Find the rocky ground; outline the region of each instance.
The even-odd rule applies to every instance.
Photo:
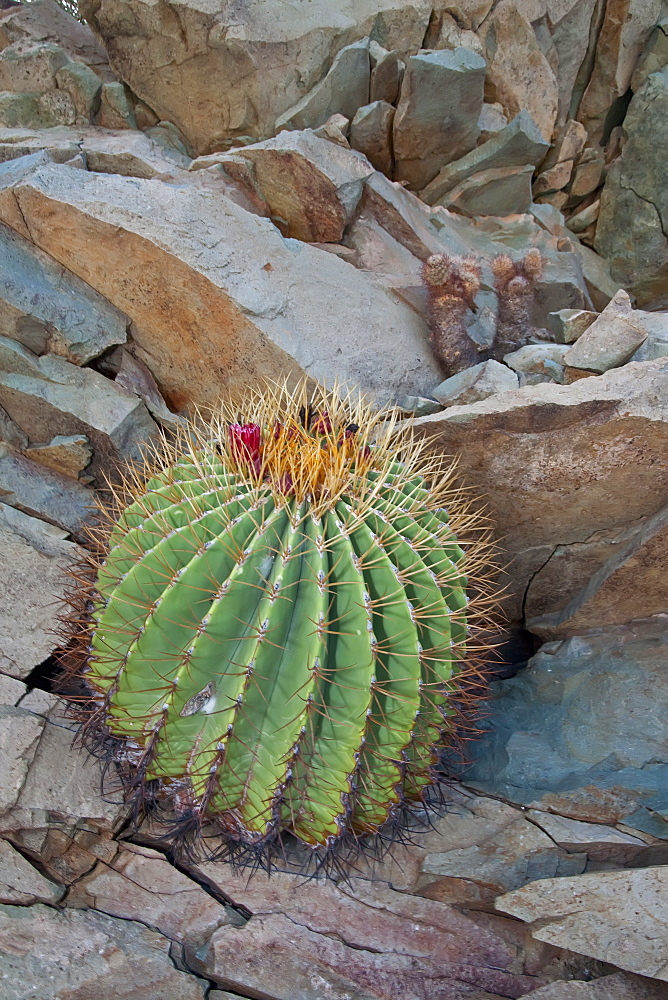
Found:
[[[668,774],[666,641],[668,626],[668,217],[664,166],[668,144],[668,7],[659,0],[365,0],[230,5],[199,0],[80,0],[81,23],[54,0],[0,1],[0,995],[3,1000],[183,1000],[240,996],[268,1000],[469,1000],[530,996],[540,1000],[664,1000],[668,997]],[[362,862],[347,881],[303,882],[286,873],[246,880],[222,864],[176,865],[150,826],[135,832],[112,781],[101,791],[99,766],[71,748],[72,734],[62,701],[51,690],[59,604],[103,478],[196,404],[210,404],[258,376],[300,375],[360,385],[380,402],[396,402],[447,454],[458,454],[463,478],[485,497],[508,559],[508,637],[469,762],[449,764],[448,812],[411,846],[399,846],[381,862]],[[425,278],[425,261],[438,254],[475,259],[476,288],[446,308]],[[517,305],[499,276],[502,253],[516,281],[532,247],[544,262]],[[462,319],[468,361],[448,368],[437,348],[453,313]]]

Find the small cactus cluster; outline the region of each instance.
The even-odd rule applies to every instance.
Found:
[[[430,339],[435,355],[440,362],[446,378],[478,363],[490,354],[482,354],[468,334],[466,322],[467,312],[474,308],[474,299],[481,286],[481,266],[474,256],[454,257],[443,254],[433,254],[422,265],[423,282],[427,292]],[[491,355],[498,359],[526,344],[530,336],[537,332],[533,329],[532,316],[536,284],[543,272],[545,261],[539,249],[530,248],[520,260],[513,260],[508,254],[499,254],[491,260],[491,267],[498,299],[497,327]]]
[[[488,542],[484,524],[470,526],[452,483],[452,467],[392,414],[378,414],[360,398],[301,386],[251,391],[238,406],[223,406],[208,422],[184,430],[142,469],[129,474],[89,559],[67,626],[71,640],[64,656],[70,679],[84,685],[79,701],[84,744],[117,764],[129,795],[142,805],[152,801],[170,816],[172,836],[201,850],[204,830],[215,836],[220,857],[271,857],[289,834],[321,859],[343,842],[358,844],[365,836],[387,830],[424,803],[438,778],[439,745],[452,736],[460,707],[476,686],[477,668],[465,664],[476,630],[475,605],[467,596],[468,575],[483,579]],[[475,590],[482,604],[489,596],[482,584]],[[464,550],[457,537],[461,528],[470,544]]]
[[[447,377],[478,363],[478,350],[468,334],[465,321],[467,310],[472,308],[475,296],[480,288],[481,268],[475,256],[454,257],[443,254],[433,254],[423,264],[423,280],[428,296],[430,339],[435,354]]]
[[[530,248],[520,260],[513,260],[508,254],[500,254],[492,259],[491,265],[499,307],[496,336],[494,343],[494,355],[499,358],[524,346],[534,331],[532,314],[536,284],[543,272],[545,263],[544,257],[537,248]]]

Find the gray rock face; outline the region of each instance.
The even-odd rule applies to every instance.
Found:
[[[543,926],[532,928],[532,934],[536,939],[592,957],[637,974],[668,982],[668,915],[667,911],[668,866],[657,866],[649,869],[624,872],[598,872],[565,879],[536,882],[497,900],[497,909],[528,922],[540,921]]]
[[[83,14],[107,45],[110,60],[119,77],[164,120],[176,123],[199,154],[227,148],[235,137],[267,138],[275,131],[277,120],[310,94],[318,114],[322,113],[321,101],[315,102],[314,88],[324,80],[340,50],[371,35],[385,48],[403,53],[418,50],[429,20],[431,5],[424,0],[350,0],[334,6],[327,0],[289,6],[255,1],[233,11],[229,4],[213,4],[205,0],[180,0],[131,6],[124,0],[87,0],[82,5]],[[366,74],[367,97],[360,94],[358,107],[368,102],[368,54]],[[302,120],[299,127],[320,125],[321,121]]]
[[[651,74],[631,101],[624,123],[628,138],[620,157],[612,166],[603,190],[595,243],[596,250],[610,261],[612,276],[636,296],[638,306],[650,305],[654,308],[668,308],[668,194],[664,181],[665,159],[664,151],[668,143],[668,66],[660,72]]]
[[[463,371],[447,379],[432,391],[432,396],[446,406],[470,404],[489,397],[499,392],[517,389],[519,384],[517,375],[504,365],[494,360],[488,360]]]
[[[18,42],[27,43],[56,43],[64,49],[73,61],[80,61],[93,68],[102,79],[112,79],[105,50],[97,41],[89,27],[74,18],[61,6],[53,0],[32,0],[31,4],[23,4],[3,17],[0,23],[0,48]]]
[[[526,110],[522,110],[513,120],[489,139],[459,159],[442,168],[437,175],[419,195],[428,204],[432,205],[441,202],[442,198],[455,186],[480,171],[492,169],[519,167],[538,164],[549,148],[549,144],[544,141],[539,130]],[[500,216],[505,213],[497,212]]]
[[[475,146],[478,134],[478,121],[483,101],[483,88],[486,64],[482,57],[468,49],[458,48],[453,51],[424,52],[412,57],[408,61],[394,123],[395,179],[407,181],[411,188],[423,189],[446,164],[461,157]]]
[[[24,457],[0,442],[0,500],[9,506],[61,528],[79,539],[91,521],[91,503],[94,499],[90,491],[70,477],[56,472]],[[50,622],[55,625],[55,619],[51,618]]]
[[[147,178],[167,175],[171,177],[188,168],[191,162],[187,155],[162,140],[161,129],[150,130],[152,134],[126,130],[120,136],[117,130],[83,126],[79,127],[59,127],[45,130],[0,128],[0,162],[16,159],[43,150],[48,151],[49,158],[59,163],[68,163],[79,154],[85,159],[82,165],[93,172],[110,173]]]
[[[0,126],[16,128],[33,128],[44,129],[57,126],[74,124],[76,117],[76,108],[68,92],[54,89],[43,93],[26,93],[0,92]]]
[[[176,941],[196,949],[206,942],[218,927],[230,922],[226,909],[187,876],[175,870],[165,857],[152,849],[133,845],[121,845],[119,852],[110,864],[99,862],[92,872],[74,886],[68,897],[68,905],[82,908],[93,907],[110,915],[147,924]]]
[[[30,907],[0,906],[0,952],[3,968],[3,1000],[26,1000],[26,985],[47,984],[52,997],[92,998],[113,997],[117,1000],[153,1000],[157,995],[163,1000],[203,1000],[206,984],[176,970],[168,954],[169,941],[161,935],[131,921],[119,920],[100,914],[70,910],[58,910],[38,904]]]
[[[605,130],[606,118],[614,102],[627,92],[639,57],[661,14],[662,0],[614,0],[605,6],[594,52],[592,72],[578,109],[578,117],[586,126],[593,146],[599,142]]]
[[[370,77],[369,41],[366,39],[345,47],[338,52],[327,75],[292,108],[278,117],[275,127],[277,132],[283,129],[295,130],[322,126],[332,114],[339,113],[352,119],[359,108],[367,104],[369,99]]]
[[[547,318],[547,329],[553,333],[557,342],[564,344],[573,344],[595,320],[599,314],[586,310],[562,309],[549,314]]]
[[[30,905],[38,902],[54,904],[62,897],[64,889],[43,876],[17,851],[6,840],[0,840],[0,903],[8,903]]]
[[[57,641],[51,631],[57,627],[58,610],[53,599],[63,595],[66,583],[66,572],[78,555],[77,546],[67,540],[67,532],[2,503],[0,507],[0,533],[2,540],[0,547],[0,589],[2,597],[0,623],[0,670],[16,677],[23,677],[52,653]],[[41,582],[39,588],[34,587],[37,580]]]
[[[473,798],[467,803],[458,804],[446,821],[439,824],[443,837],[441,849],[427,854],[422,861],[418,892],[428,898],[473,909],[494,910],[494,901],[500,894],[538,879],[566,876],[583,872],[588,855],[556,848],[549,836],[517,810],[491,799]]]
[[[0,373],[0,404],[33,444],[49,442],[54,435],[85,435],[92,444],[94,455],[89,471],[94,477],[104,471],[111,473],[120,458],[139,459],[142,446],[148,443],[157,428],[143,402],[132,393],[91,369],[75,367],[56,355],[48,355],[38,360],[39,372],[32,376],[10,372]]]
[[[44,726],[44,720],[29,712],[15,707],[1,706],[0,714],[0,819],[12,809],[20,793],[36,751],[40,736]]]
[[[513,371],[544,376],[558,382],[563,381],[558,375],[563,374],[564,358],[569,349],[567,345],[546,343],[542,344],[529,344],[512,353],[505,356],[504,361]]]
[[[359,109],[351,123],[350,134],[350,143],[353,148],[363,153],[375,168],[389,176],[393,166],[392,141],[392,132],[395,110],[391,105],[384,101],[377,101]]]
[[[575,637],[560,643],[548,643],[516,677],[493,684],[489,720],[483,724],[486,732],[473,748],[474,762],[466,771],[466,782],[480,790],[518,804],[534,806],[587,822],[620,823],[663,837],[668,831],[668,746],[663,720],[668,707],[668,688],[664,666],[665,623],[658,619],[646,623],[612,628],[601,634]]]
[[[37,354],[53,353],[61,355],[75,364],[82,365],[96,357],[112,346],[125,343],[128,319],[96,291],[6,225],[0,224],[0,327],[4,336],[12,337]]]
[[[39,723],[39,741],[34,747],[27,771],[21,783],[13,792],[13,799],[8,808],[0,812],[0,832],[15,836],[17,831],[44,830],[50,827],[72,833],[76,826],[107,834],[118,829],[127,819],[128,809],[113,791],[113,781],[107,781],[103,790],[99,762],[72,746],[75,733],[64,715],[62,704],[58,698],[56,708],[43,710],[48,719],[23,709],[23,705],[11,710],[14,714],[22,713],[21,723],[24,728]]]
[[[644,314],[640,311],[636,314],[632,308],[628,294],[621,289],[600,315],[581,335],[574,346],[566,354],[564,358],[566,364],[573,367],[601,373],[626,363],[647,338],[648,332],[643,322]]]
[[[95,72],[83,63],[69,62],[56,71],[56,80],[58,87],[67,91],[72,99],[78,115],[90,120],[99,109],[102,82]]]
[[[533,173],[533,167],[529,165],[524,167],[504,167],[481,170],[469,178],[462,181],[440,198],[438,204],[466,215],[475,216],[507,216],[528,211],[531,204],[531,181]]]
[[[134,112],[122,83],[114,81],[103,84],[100,94],[100,109],[98,119],[100,125],[105,128],[112,129],[136,129],[137,125]]]

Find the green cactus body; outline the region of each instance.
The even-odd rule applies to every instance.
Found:
[[[340,487],[323,500],[322,474],[320,494],[291,485],[277,489],[269,459],[251,475],[238,458],[210,440],[150,477],[112,527],[94,585],[87,657],[83,675],[107,737],[116,741],[118,758],[158,785],[178,815],[195,815],[234,844],[262,845],[287,831],[312,848],[329,848],[347,833],[357,837],[376,832],[434,782],[435,749],[447,728],[467,636],[465,557],[425,478],[367,444],[336,458]],[[334,454],[336,428],[322,436],[309,432],[311,470],[319,447]]]

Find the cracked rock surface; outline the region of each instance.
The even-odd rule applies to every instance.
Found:
[[[0,0],[0,1000],[668,1000],[668,740],[668,583],[668,262],[665,169],[668,110],[668,6],[656,0],[79,0],[84,23],[68,14],[69,0]],[[75,727],[57,690],[60,604],[110,475],[194,411],[257,380],[305,375],[331,385],[337,380],[397,406],[446,455],[458,455],[461,478],[488,506],[507,561],[507,630],[466,758],[444,756],[443,813],[381,857],[373,851],[328,880],[295,876],[291,855],[273,876],[173,854],[155,817],[135,823],[113,763],[105,769],[74,745]],[[422,269],[432,254],[473,258],[480,288],[458,311],[472,366],[448,378],[433,351],[434,316]],[[531,281],[525,266],[530,249],[543,260]]]

